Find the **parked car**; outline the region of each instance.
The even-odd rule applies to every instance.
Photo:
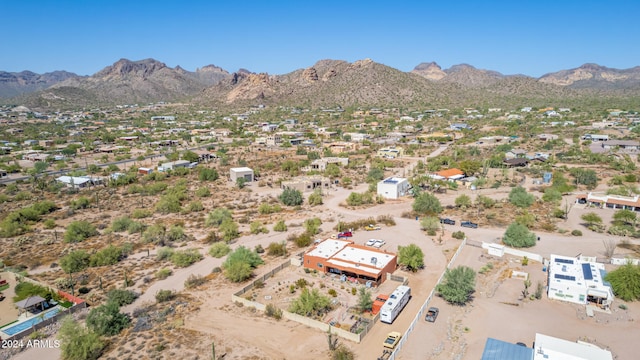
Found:
[[[376,248],[381,248],[386,242],[383,240],[377,239],[374,245],[372,246]]]
[[[372,224],[370,224],[366,226],[365,229],[367,231],[381,230],[381,228],[382,227],[378,226]]]
[[[428,322],[435,322],[437,317],[439,313],[439,309],[436,307],[430,307],[427,312],[425,319]]]
[[[463,221],[459,224],[463,227],[474,228],[478,228],[478,224],[470,221]]]
[[[440,223],[450,225],[455,225],[455,220],[448,218],[440,218]]]
[[[392,332],[390,333],[389,333],[383,344],[383,346],[387,348],[394,349],[398,343],[402,335],[398,332]]]
[[[338,233],[337,237],[338,239],[342,238],[346,238],[354,236],[353,235],[351,231],[344,231],[346,232],[342,232]]]
[[[367,246],[374,246],[376,244],[377,240],[375,239],[370,239],[364,244]]]

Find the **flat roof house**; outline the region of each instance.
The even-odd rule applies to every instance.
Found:
[[[378,182],[377,187],[377,194],[385,198],[390,199],[397,199],[400,197],[407,195],[410,185],[406,178],[390,177],[385,179]]]
[[[404,150],[400,147],[396,147],[392,146],[394,147],[386,147],[379,150],[378,150],[377,154],[379,157],[390,158],[395,158],[403,156]]]
[[[303,192],[308,192],[320,188],[328,189],[330,185],[330,179],[322,176],[303,176],[301,177],[297,177],[291,180],[286,181],[282,181],[281,186],[282,189],[294,189]]]
[[[254,172],[251,168],[245,167],[239,167],[235,168],[231,168],[230,171],[230,177],[231,181],[235,183],[240,178],[244,178],[246,182],[253,182],[254,180]]]
[[[303,257],[303,266],[307,268],[325,273],[344,275],[352,281],[363,282],[371,281],[377,285],[385,281],[387,274],[395,271],[397,264],[397,258],[395,254],[354,244],[353,241],[345,240],[327,239],[313,246]]]
[[[164,163],[160,166],[158,167],[158,171],[168,171],[176,169],[176,168],[185,167],[185,168],[190,166],[191,162],[190,162],[186,160],[178,160],[176,161]]]
[[[606,273],[604,265],[599,263],[582,261],[577,258],[555,255],[551,255],[548,273],[548,287],[547,294],[549,298],[581,304],[587,304],[592,303],[603,307],[608,308],[614,299],[613,291],[609,283],[604,280]]]

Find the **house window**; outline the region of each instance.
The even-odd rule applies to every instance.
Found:
[[[321,263],[319,263],[317,264],[318,268],[322,268],[323,266],[323,264]]]

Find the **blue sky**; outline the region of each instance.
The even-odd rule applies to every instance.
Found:
[[[173,67],[178,65],[191,71],[211,63],[231,72],[243,67],[251,71],[282,74],[310,66],[322,59],[357,60],[367,58],[407,72],[422,62],[436,61],[443,69],[462,63],[507,74],[541,75],[590,63],[622,69],[640,65],[640,23],[636,18],[640,9],[640,0],[582,1],[567,0],[457,1],[306,1],[200,1],[92,0],[74,1],[0,0],[0,29],[2,48],[0,52],[0,70],[13,72],[28,70],[41,73],[62,69],[88,76],[124,57],[131,60],[153,58]]]

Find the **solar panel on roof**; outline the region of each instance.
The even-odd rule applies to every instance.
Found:
[[[555,274],[554,277],[557,279],[567,280],[574,281],[576,280],[575,276],[571,276],[559,274]]]
[[[592,280],[593,278],[593,274],[591,269],[590,264],[586,263],[585,262],[582,266],[584,278],[586,280]]]
[[[559,263],[570,264],[574,264],[573,260],[571,259],[565,259],[557,258],[556,257],[555,262]]]

